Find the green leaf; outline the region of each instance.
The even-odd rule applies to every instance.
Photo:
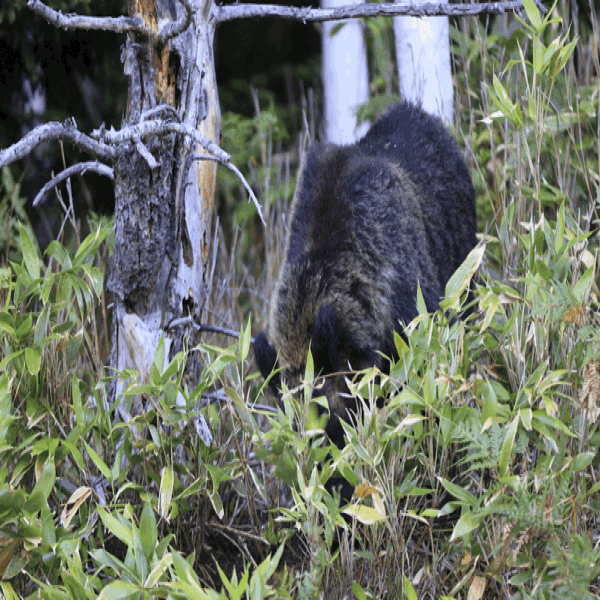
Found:
[[[17,329],[16,334],[18,339],[23,342],[26,341],[29,336],[32,329],[33,323],[33,318],[30,312],[25,318],[21,324]]]
[[[61,574],[61,578],[66,587],[69,591],[72,598],[80,599],[84,600],[87,596],[86,591],[83,585],[76,579],[74,575],[63,569]]]
[[[539,274],[546,282],[551,282],[553,278],[553,273],[544,261],[538,259],[535,262],[535,272]]]
[[[131,573],[128,567],[121,561],[101,548],[96,550],[90,550],[90,554],[101,567],[113,569],[119,577],[126,573]]]
[[[337,22],[331,29],[330,33],[330,37],[334,37],[346,24],[346,22]],[[370,20],[366,22],[369,24]]]
[[[479,244],[472,250],[452,276],[446,285],[445,292],[446,299],[442,304],[445,309],[456,309],[460,308],[460,299],[462,295],[468,287],[473,276],[477,271],[482,262],[486,247],[486,244]]]
[[[222,519],[224,515],[224,510],[221,498],[218,491],[211,490],[207,490],[208,495],[214,510],[218,517]]]
[[[0,331],[4,331],[10,335],[13,336],[15,335],[15,331],[13,327],[9,324],[4,322],[5,321],[0,320]]]
[[[146,502],[142,511],[140,519],[140,536],[144,554],[150,559],[155,549],[158,537],[157,526],[153,508],[149,502]]]
[[[352,585],[352,592],[356,600],[367,600],[367,597],[364,591],[358,582],[354,582]],[[405,578],[406,580],[406,575]]]
[[[126,525],[113,516],[101,507],[98,507],[99,514],[103,523],[106,528],[129,548],[133,547],[133,531]]]
[[[427,309],[419,282],[418,281],[417,290],[417,294],[416,301],[418,313],[420,315],[425,315],[429,313]]]
[[[407,576],[403,574],[404,593],[406,600],[418,600],[417,594],[409,580]]]
[[[10,579],[18,575],[28,563],[30,559],[30,555],[26,552],[14,555],[6,567],[2,575],[4,579]]]
[[[173,561],[171,555],[167,554],[160,559],[154,566],[148,576],[144,584],[145,587],[150,588],[154,587],[160,581],[167,570],[171,565]]]
[[[50,305],[46,305],[38,317],[36,323],[34,334],[34,343],[38,344],[42,341],[46,333],[48,327],[48,323],[50,314]]]
[[[587,302],[592,284],[594,283],[594,279],[595,265],[592,265],[579,279],[573,288],[573,293],[576,298],[583,304]]]
[[[112,482],[112,478],[110,470],[101,458],[89,444],[83,440],[87,451],[90,457],[96,466],[102,474],[110,482]]]
[[[540,29],[542,25],[542,21],[538,7],[535,4],[534,0],[523,0],[523,6],[526,12],[528,18],[530,22],[535,29],[537,34],[540,34]]]
[[[77,424],[82,427],[85,425],[85,421],[83,413],[83,407],[81,399],[81,395],[79,385],[79,381],[75,373],[73,373],[72,382],[72,392],[73,406],[75,414]]]
[[[45,465],[39,479],[30,494],[41,493],[46,500],[52,491],[56,480],[55,467],[54,463],[52,461],[48,461]]]
[[[159,374],[163,373],[165,366],[165,360],[166,356],[164,336],[161,335],[154,355],[153,364],[157,369]],[[157,382],[153,381],[153,383],[160,384],[160,377],[158,377],[156,381]]]
[[[511,456],[519,421],[519,415],[517,415],[512,420],[508,427],[506,436],[501,448],[499,460],[499,473],[501,477],[507,475],[507,471]]]
[[[57,241],[53,240],[46,249],[45,253],[50,256],[57,261],[60,266],[64,269],[68,269],[72,266],[70,258],[68,253],[64,247]]]
[[[477,499],[473,494],[461,487],[447,480],[442,477],[437,477],[443,486],[448,492],[468,506],[471,507],[477,507],[479,503]]]
[[[38,254],[36,250],[36,243],[30,234],[29,230],[20,223],[20,238],[21,248],[26,269],[33,280],[40,279],[40,263]]]
[[[525,408],[519,409],[519,418],[524,427],[528,431],[532,431],[532,409],[529,407]]]
[[[40,350],[36,347],[29,347],[25,349],[25,359],[28,371],[32,375],[37,375],[40,369],[41,363],[41,355]]]
[[[77,251],[73,261],[73,266],[79,266],[85,262],[90,255],[94,253],[102,242],[110,232],[110,227],[99,227],[95,233],[88,235],[82,243]]]
[[[592,461],[596,455],[595,452],[585,452],[577,455],[574,459],[571,465],[571,471],[576,472],[584,470]]]
[[[137,527],[133,524],[132,528],[133,546],[133,555],[135,563],[136,573],[136,581],[144,581],[148,575],[148,562],[141,541]]]
[[[117,600],[123,598],[127,598],[136,593],[141,594],[140,589],[136,586],[125,581],[114,581],[102,589],[102,591],[98,597],[98,600]]]
[[[455,526],[451,537],[451,541],[464,536],[479,526],[484,517],[477,515],[471,512],[462,515],[459,519]]]
[[[249,316],[245,327],[243,327],[240,333],[239,342],[239,354],[242,362],[245,361],[249,353],[250,348],[251,336],[251,320]]]

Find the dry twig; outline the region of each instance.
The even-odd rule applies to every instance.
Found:
[[[33,206],[36,207],[40,204],[49,190],[50,190],[63,181],[74,175],[82,175],[89,171],[95,172],[99,174],[107,176],[112,179],[114,179],[114,173],[113,169],[97,161],[85,162],[74,165],[66,169],[47,183],[44,186],[37,195],[33,202]]]

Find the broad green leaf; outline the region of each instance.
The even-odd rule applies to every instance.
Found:
[[[75,411],[76,422],[79,426],[84,427],[85,423],[83,412],[83,407],[81,399],[81,395],[79,385],[79,381],[76,374],[73,372],[72,383],[72,394],[74,413]]]
[[[358,582],[353,582],[352,587],[352,592],[356,600],[367,600],[367,597],[364,591]]]
[[[579,302],[583,304],[587,302],[592,284],[594,283],[594,279],[595,265],[592,265],[579,279],[573,288],[573,293]]]
[[[380,512],[374,508],[359,504],[352,504],[341,511],[355,518],[362,524],[369,525],[385,520],[385,515],[380,514]]]
[[[144,583],[145,587],[150,588],[156,586],[172,563],[173,562],[171,554],[168,554],[164,556],[155,564]]]
[[[72,267],[69,255],[65,248],[57,241],[53,239],[50,243],[46,249],[45,253],[55,259],[58,263],[63,269],[68,269]]]
[[[61,578],[66,587],[69,591],[72,598],[84,600],[87,596],[86,591],[83,585],[78,581],[74,575],[63,569],[63,571],[61,574]]]
[[[164,335],[161,335],[154,355],[153,364],[157,369],[159,374],[163,373],[165,366],[165,361],[166,355]],[[154,383],[159,384],[160,382],[160,377],[158,377]]]
[[[553,278],[553,273],[544,261],[538,259],[535,262],[535,271],[547,282],[551,282]]]
[[[28,371],[32,375],[37,375],[40,369],[41,363],[41,355],[40,350],[36,347],[29,347],[25,349],[25,359]]]
[[[1,320],[0,321],[0,330],[5,332],[14,337],[15,333],[15,332],[14,328],[10,325]]]
[[[478,245],[472,250],[452,276],[446,285],[445,292],[446,297],[443,306],[448,309],[456,309],[460,308],[460,299],[462,295],[468,287],[473,276],[477,271],[482,262],[486,247],[485,242]]]
[[[32,313],[29,313],[23,320],[21,324],[17,329],[16,334],[20,341],[25,341],[29,336],[32,329],[33,323]]]
[[[4,579],[11,579],[19,574],[28,563],[31,558],[29,552],[23,552],[21,553],[16,553],[10,561],[4,570],[2,574]]]
[[[90,457],[96,466],[102,474],[110,482],[112,482],[112,478],[110,470],[101,458],[91,446],[84,440],[85,447]]]
[[[40,279],[40,262],[36,247],[37,244],[31,236],[29,230],[20,223],[20,238],[21,248],[26,269],[33,280]]]
[[[117,600],[129,597],[136,593],[141,593],[138,587],[125,581],[116,580],[104,587],[98,597],[98,600]]]
[[[98,507],[99,514],[103,523],[106,528],[129,548],[133,547],[133,533],[130,528],[101,507]]]
[[[157,526],[153,508],[149,502],[146,502],[142,511],[140,519],[140,536],[143,549],[146,556],[150,559],[155,549],[158,537]]]
[[[125,573],[131,573],[130,569],[121,561],[101,548],[96,550],[90,550],[90,553],[94,559],[100,566],[109,568],[114,570],[120,578]]]
[[[532,431],[532,411],[530,407],[526,407],[528,408],[519,409],[519,418],[524,427],[528,431]]]
[[[511,456],[519,421],[519,415],[516,415],[512,420],[508,427],[506,436],[501,448],[499,460],[499,472],[500,476],[504,476],[508,474],[507,471]]]
[[[414,588],[406,575],[403,575],[404,593],[406,600],[418,600],[417,594]]]
[[[530,22],[535,29],[538,34],[542,25],[542,21],[539,10],[534,1],[535,0],[523,0],[523,6],[526,12],[528,18]]]
[[[480,307],[482,311],[485,311],[485,315],[483,320],[480,326],[480,331],[483,333],[487,328],[496,314],[500,305],[500,299],[497,294],[490,291],[486,295],[483,299],[480,300]]]
[[[48,326],[49,319],[50,313],[50,305],[46,305],[38,317],[36,322],[34,334],[34,343],[39,344],[45,336]]]
[[[52,491],[56,480],[55,466],[52,461],[48,461],[45,465],[39,478],[31,493],[32,495],[39,492],[47,499]]]
[[[471,512],[468,512],[460,517],[454,528],[453,532],[450,539],[453,540],[466,535],[473,530],[478,527],[483,519],[483,517],[476,515]]]
[[[241,361],[245,361],[249,353],[250,348],[251,334],[251,320],[249,316],[246,323],[246,327],[243,327],[240,333],[239,342],[239,353]]]
[[[444,488],[456,498],[463,502],[470,507],[477,507],[479,503],[476,497],[472,493],[465,489],[441,477],[438,477]]]
[[[574,459],[571,465],[571,471],[576,472],[584,470],[592,461],[597,453],[593,452],[584,452],[577,455]]]

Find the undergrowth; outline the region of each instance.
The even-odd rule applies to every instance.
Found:
[[[284,137],[269,111],[244,126],[244,161],[256,150],[252,171],[268,227],[253,244],[252,208],[245,206],[232,219],[241,226],[224,244],[217,225],[208,320],[240,330],[237,342],[213,333],[200,345],[168,358],[163,340],[156,346],[153,367],[141,383],[134,372],[114,373],[107,370],[107,301],[102,283],[112,228],[102,221],[72,250],[55,241],[41,254],[28,227],[16,181],[4,170],[1,209],[6,221],[0,279],[0,592],[7,598],[420,598],[592,598],[600,596],[598,539],[600,496],[598,446],[600,335],[598,288],[599,137],[598,132],[598,30],[593,11],[586,35],[576,38],[557,16],[570,14],[565,2],[544,17],[531,2],[525,2],[526,21],[499,17],[489,30],[474,20],[463,19],[453,34],[456,68],[457,136],[467,148],[478,196],[481,242],[448,284],[442,310],[430,316],[419,298],[420,314],[396,340],[399,358],[386,375],[370,369],[349,379],[362,408],[354,424],[345,424],[347,445],[342,451],[324,442],[323,423],[316,415],[312,360],[308,360],[304,384],[275,409],[251,361],[251,326],[264,325],[272,285],[281,261],[286,209],[295,183],[289,159],[271,151],[270,140]],[[343,477],[356,488],[351,503],[343,505],[325,489],[330,477]],[[189,388],[183,375],[190,352],[202,358],[196,386]],[[124,422],[121,411],[130,397],[144,396],[148,409]],[[110,406],[108,389],[115,377],[124,379],[123,394]],[[374,82],[387,94],[391,83],[383,77]],[[456,318],[468,302],[471,316]],[[384,20],[376,20],[370,29],[385,28]]]

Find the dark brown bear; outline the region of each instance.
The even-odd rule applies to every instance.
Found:
[[[293,203],[285,259],[272,302],[269,339],[261,332],[254,341],[255,358],[262,375],[267,378],[274,368],[283,367],[269,382],[278,394],[283,379],[290,390],[300,383],[304,375],[308,348],[312,351],[316,375],[326,376],[319,394],[328,398],[330,417],[326,430],[330,439],[341,448],[345,442],[339,418],[348,419],[355,407],[348,398],[343,372],[376,366],[385,372],[385,356],[396,356],[393,331],[399,331],[418,314],[416,303],[418,281],[428,310],[437,311],[448,280],[476,244],[475,194],[470,176],[457,144],[442,121],[407,102],[402,102],[377,121],[360,141],[348,146],[316,144],[307,153]]]

